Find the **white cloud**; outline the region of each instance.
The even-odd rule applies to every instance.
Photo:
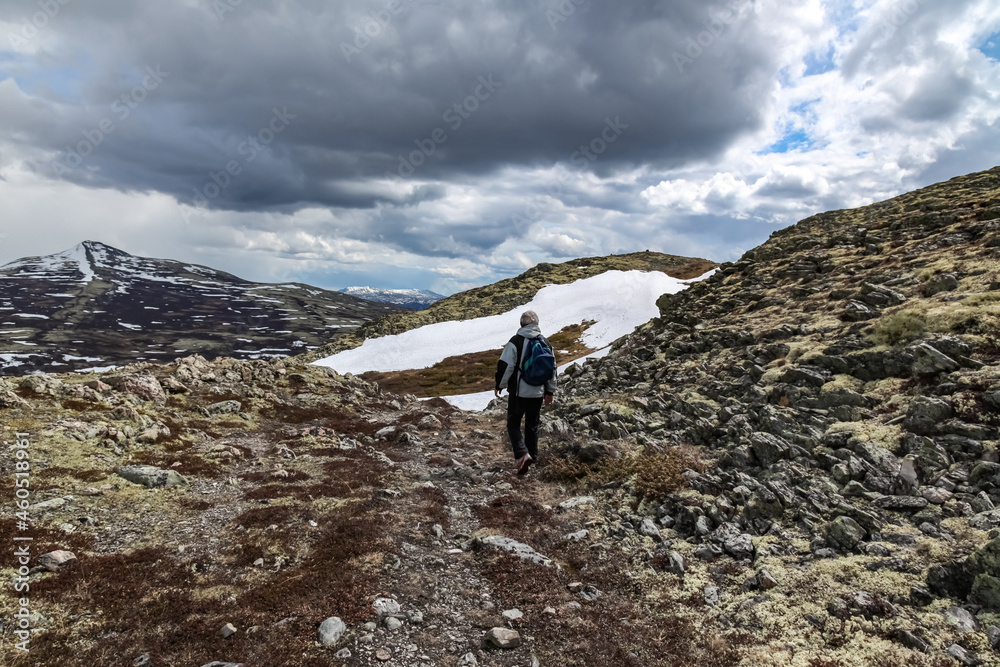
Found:
[[[492,281],[553,258],[647,249],[728,259],[764,240],[776,225],[789,224],[818,211],[871,203],[947,176],[992,167],[1000,153],[1000,65],[975,48],[1000,28],[1000,5],[993,0],[857,0],[849,2],[759,0],[740,4],[740,13],[680,77],[667,51],[649,51],[657,38],[680,46],[713,14],[700,3],[669,3],[687,11],[619,28],[633,36],[637,55],[618,53],[604,38],[604,23],[586,24],[586,8],[558,30],[578,51],[553,38],[519,43],[529,92],[518,112],[546,93],[532,76],[557,62],[567,80],[546,80],[565,96],[580,90],[603,105],[661,112],[660,99],[628,92],[611,76],[643,69],[644,92],[668,84],[699,104],[676,107],[664,130],[635,122],[584,170],[571,157],[578,146],[600,135],[605,112],[539,106],[520,117],[493,116],[487,103],[412,179],[375,179],[360,170],[352,180],[331,176],[318,187],[302,186],[303,174],[332,156],[338,165],[364,161],[388,147],[320,144],[311,132],[291,135],[327,109],[294,109],[301,116],[267,158],[274,171],[249,172],[231,189],[244,193],[229,210],[201,210],[178,204],[162,180],[197,164],[199,178],[222,165],[207,151],[203,160],[175,159],[193,146],[231,139],[211,132],[233,109],[198,108],[175,146],[159,142],[153,103],[143,123],[123,127],[114,138],[132,152],[155,155],[143,179],[114,181],[114,169],[131,174],[132,162],[100,163],[112,185],[98,188],[71,184],[29,167],[52,163],[54,147],[31,138],[41,132],[75,139],[108,109],[65,100],[25,81],[67,58],[57,24],[5,57],[0,53],[0,205],[4,217],[0,261],[63,250],[88,237],[139,254],[171,257],[214,266],[254,280],[309,279],[335,286],[367,279],[386,287],[420,286],[443,292]],[[392,55],[407,44],[406,22],[400,17],[347,72],[328,85],[345,99],[376,89],[378,104],[369,108],[374,136],[389,131],[396,115],[407,117],[428,105],[438,117],[443,104],[399,76],[413,72]],[[438,7],[414,11],[407,20],[427,27],[441,42],[422,42],[412,51],[428,89],[440,78],[458,78],[455,90],[466,96],[470,82],[441,66],[452,47],[485,72],[502,70],[513,47],[504,46],[522,23],[504,20],[491,3],[492,27],[480,33],[464,12],[442,23]],[[722,139],[699,137],[693,149],[672,125],[716,127],[733,107],[752,114]],[[562,145],[500,157],[504,144],[540,145],[567,126],[580,127]],[[284,179],[291,194],[286,200],[254,210],[256,193]],[[198,97],[206,90],[176,74],[162,93]],[[463,142],[485,126],[485,135],[500,137],[482,157]],[[397,109],[383,91],[403,86],[414,103]],[[356,110],[345,106],[319,123],[339,128]],[[437,171],[433,168],[460,154],[475,168]],[[273,105],[263,72],[248,90]],[[432,125],[398,141],[400,152],[429,135]],[[343,198],[336,206],[319,204],[330,188]],[[592,6],[593,16],[615,17],[612,5]],[[519,83],[504,79],[496,104]],[[233,126],[257,128],[262,120],[255,116]],[[297,164],[289,157],[293,147],[301,150]],[[477,54],[485,39],[490,56]],[[368,16],[359,3],[354,18]]]

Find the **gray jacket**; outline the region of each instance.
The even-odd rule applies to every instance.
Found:
[[[498,363],[496,382],[496,389],[509,388],[509,384],[513,374],[516,370],[518,354],[515,345],[509,341],[504,348]],[[539,398],[547,394],[554,394],[557,387],[557,380],[555,376],[543,386],[531,386],[519,378],[517,395],[524,398]],[[524,337],[525,343],[521,353],[522,362],[527,352],[528,340],[536,338],[542,335],[539,326],[532,324],[519,329],[517,334]]]

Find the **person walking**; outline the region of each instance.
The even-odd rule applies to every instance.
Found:
[[[551,347],[541,334],[538,315],[529,309],[520,316],[520,328],[505,346],[498,362],[495,380],[495,395],[498,399],[504,388],[508,389],[507,428],[516,461],[517,474],[522,475],[526,473],[530,465],[538,460],[538,429],[542,404],[551,405],[557,386],[554,355]],[[524,433],[520,430],[524,419]]]

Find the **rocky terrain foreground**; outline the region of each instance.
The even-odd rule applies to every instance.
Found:
[[[9,584],[1,594],[0,663],[14,665],[675,665],[928,666],[1000,664],[1000,318],[1000,172],[998,167],[855,210],[821,214],[780,232],[710,279],[660,301],[661,316],[619,342],[609,356],[572,365],[562,379],[558,403],[546,411],[541,462],[525,477],[514,476],[499,404],[483,413],[462,413],[438,399],[422,402],[296,359],[260,361],[188,357],[167,365],[135,364],[112,373],[0,379],[1,497],[15,499],[16,451],[30,452],[29,527],[9,512],[0,521],[3,535],[30,536],[30,654],[15,649],[19,596]],[[3,576],[16,581],[14,558],[5,557]]]

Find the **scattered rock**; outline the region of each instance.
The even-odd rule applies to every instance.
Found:
[[[847,551],[853,551],[864,538],[866,534],[864,529],[854,520],[846,516],[840,516],[828,525],[827,532],[828,538],[843,549]]]
[[[378,615],[381,616],[395,615],[401,613],[401,608],[398,602],[391,598],[380,597],[375,600],[372,605]]]
[[[227,639],[236,634],[237,630],[235,626],[230,623],[228,623],[220,629],[218,633],[219,636],[225,639]]]
[[[963,665],[969,667],[973,667],[981,663],[979,661],[974,655],[958,644],[954,644],[949,646],[946,652]]]
[[[215,415],[234,414],[239,413],[242,408],[242,406],[240,402],[236,400],[227,400],[211,404],[205,407],[205,413],[208,415]]]
[[[483,640],[483,647],[497,649],[512,649],[521,646],[521,639],[520,635],[517,631],[505,628],[495,627],[487,632]]]
[[[152,488],[170,487],[187,484],[187,480],[179,473],[173,470],[166,470],[148,465],[131,465],[120,468],[117,472],[118,476],[136,484]]]
[[[970,612],[963,608],[959,607],[951,607],[944,612],[944,615],[949,624],[953,626],[960,634],[966,634],[974,632],[978,629],[978,623],[976,619]]]
[[[333,645],[340,641],[348,629],[340,617],[329,617],[322,622],[318,629],[318,641],[325,646]]]
[[[62,570],[73,566],[77,564],[78,560],[74,553],[66,550],[55,550],[38,556],[37,561],[38,565],[51,572],[58,572]]]
[[[581,507],[595,504],[596,500],[593,496],[578,496],[580,497],[575,497],[562,502],[557,505],[557,509],[564,511]]]
[[[476,538],[473,543],[474,548],[483,548],[500,550],[509,552],[520,558],[548,567],[553,567],[561,570],[560,566],[549,558],[540,554],[528,545],[516,541],[510,538],[495,535]]]

